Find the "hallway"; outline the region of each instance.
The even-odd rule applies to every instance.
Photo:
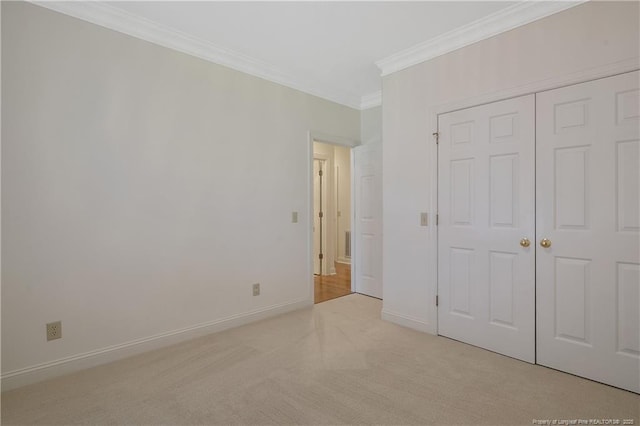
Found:
[[[315,295],[314,302],[317,304],[329,300],[351,294],[351,265],[343,263],[335,262],[336,274],[334,275],[323,275],[325,276],[315,275],[314,278]]]

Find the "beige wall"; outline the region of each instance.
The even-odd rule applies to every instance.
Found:
[[[92,364],[73,359],[92,352],[100,363],[128,353],[131,342],[171,341],[173,331],[203,332],[312,303],[310,255],[309,130],[359,141],[361,123],[358,111],[26,3],[2,1],[2,370],[4,386],[30,381],[72,366]],[[46,343],[45,322],[63,321],[63,339]],[[252,298],[251,283],[261,282],[262,295]],[[291,223],[291,211],[299,211],[299,224]],[[56,360],[70,361],[54,366]]]
[[[493,96],[497,98],[527,93],[533,87],[573,80],[590,72],[637,67],[640,49],[639,2],[589,2],[393,74],[383,77],[383,141],[384,245],[383,254],[384,298],[383,317],[412,327],[431,332],[436,332],[436,230],[435,226],[420,227],[419,211],[429,212],[432,218],[436,211],[436,148],[431,134],[436,131],[436,113],[446,111],[446,104],[465,101],[486,102]]]
[[[381,142],[382,138],[382,106],[372,108],[361,111],[361,138],[362,144]]]

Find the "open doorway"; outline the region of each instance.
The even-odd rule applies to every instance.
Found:
[[[313,246],[314,302],[318,303],[351,294],[352,290],[351,279],[351,184],[351,149],[348,147],[313,141]]]

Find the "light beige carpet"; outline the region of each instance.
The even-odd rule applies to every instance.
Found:
[[[633,419],[638,426],[640,396],[539,366],[532,365],[441,337],[426,335],[380,320],[381,301],[355,294],[299,311],[37,384],[2,393],[2,424],[74,424],[223,425],[246,424],[275,425],[314,424],[483,424],[532,425],[534,420]]]

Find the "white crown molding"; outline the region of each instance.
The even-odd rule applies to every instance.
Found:
[[[357,95],[343,91],[323,87],[318,82],[296,78],[278,69],[270,64],[228,49],[220,48],[207,41],[127,12],[118,8],[100,1],[31,1],[33,4],[101,26],[122,33],[165,47],[185,53],[248,74],[334,102],[356,109],[360,109],[361,99]]]
[[[524,25],[570,8],[585,2],[586,0],[554,1],[539,1],[525,0],[480,19],[404,50],[375,62],[381,70],[383,76],[405,69],[409,67],[445,54],[496,35]]]
[[[378,91],[362,96],[359,107],[360,110],[363,110],[379,106],[382,104],[382,91]]]

